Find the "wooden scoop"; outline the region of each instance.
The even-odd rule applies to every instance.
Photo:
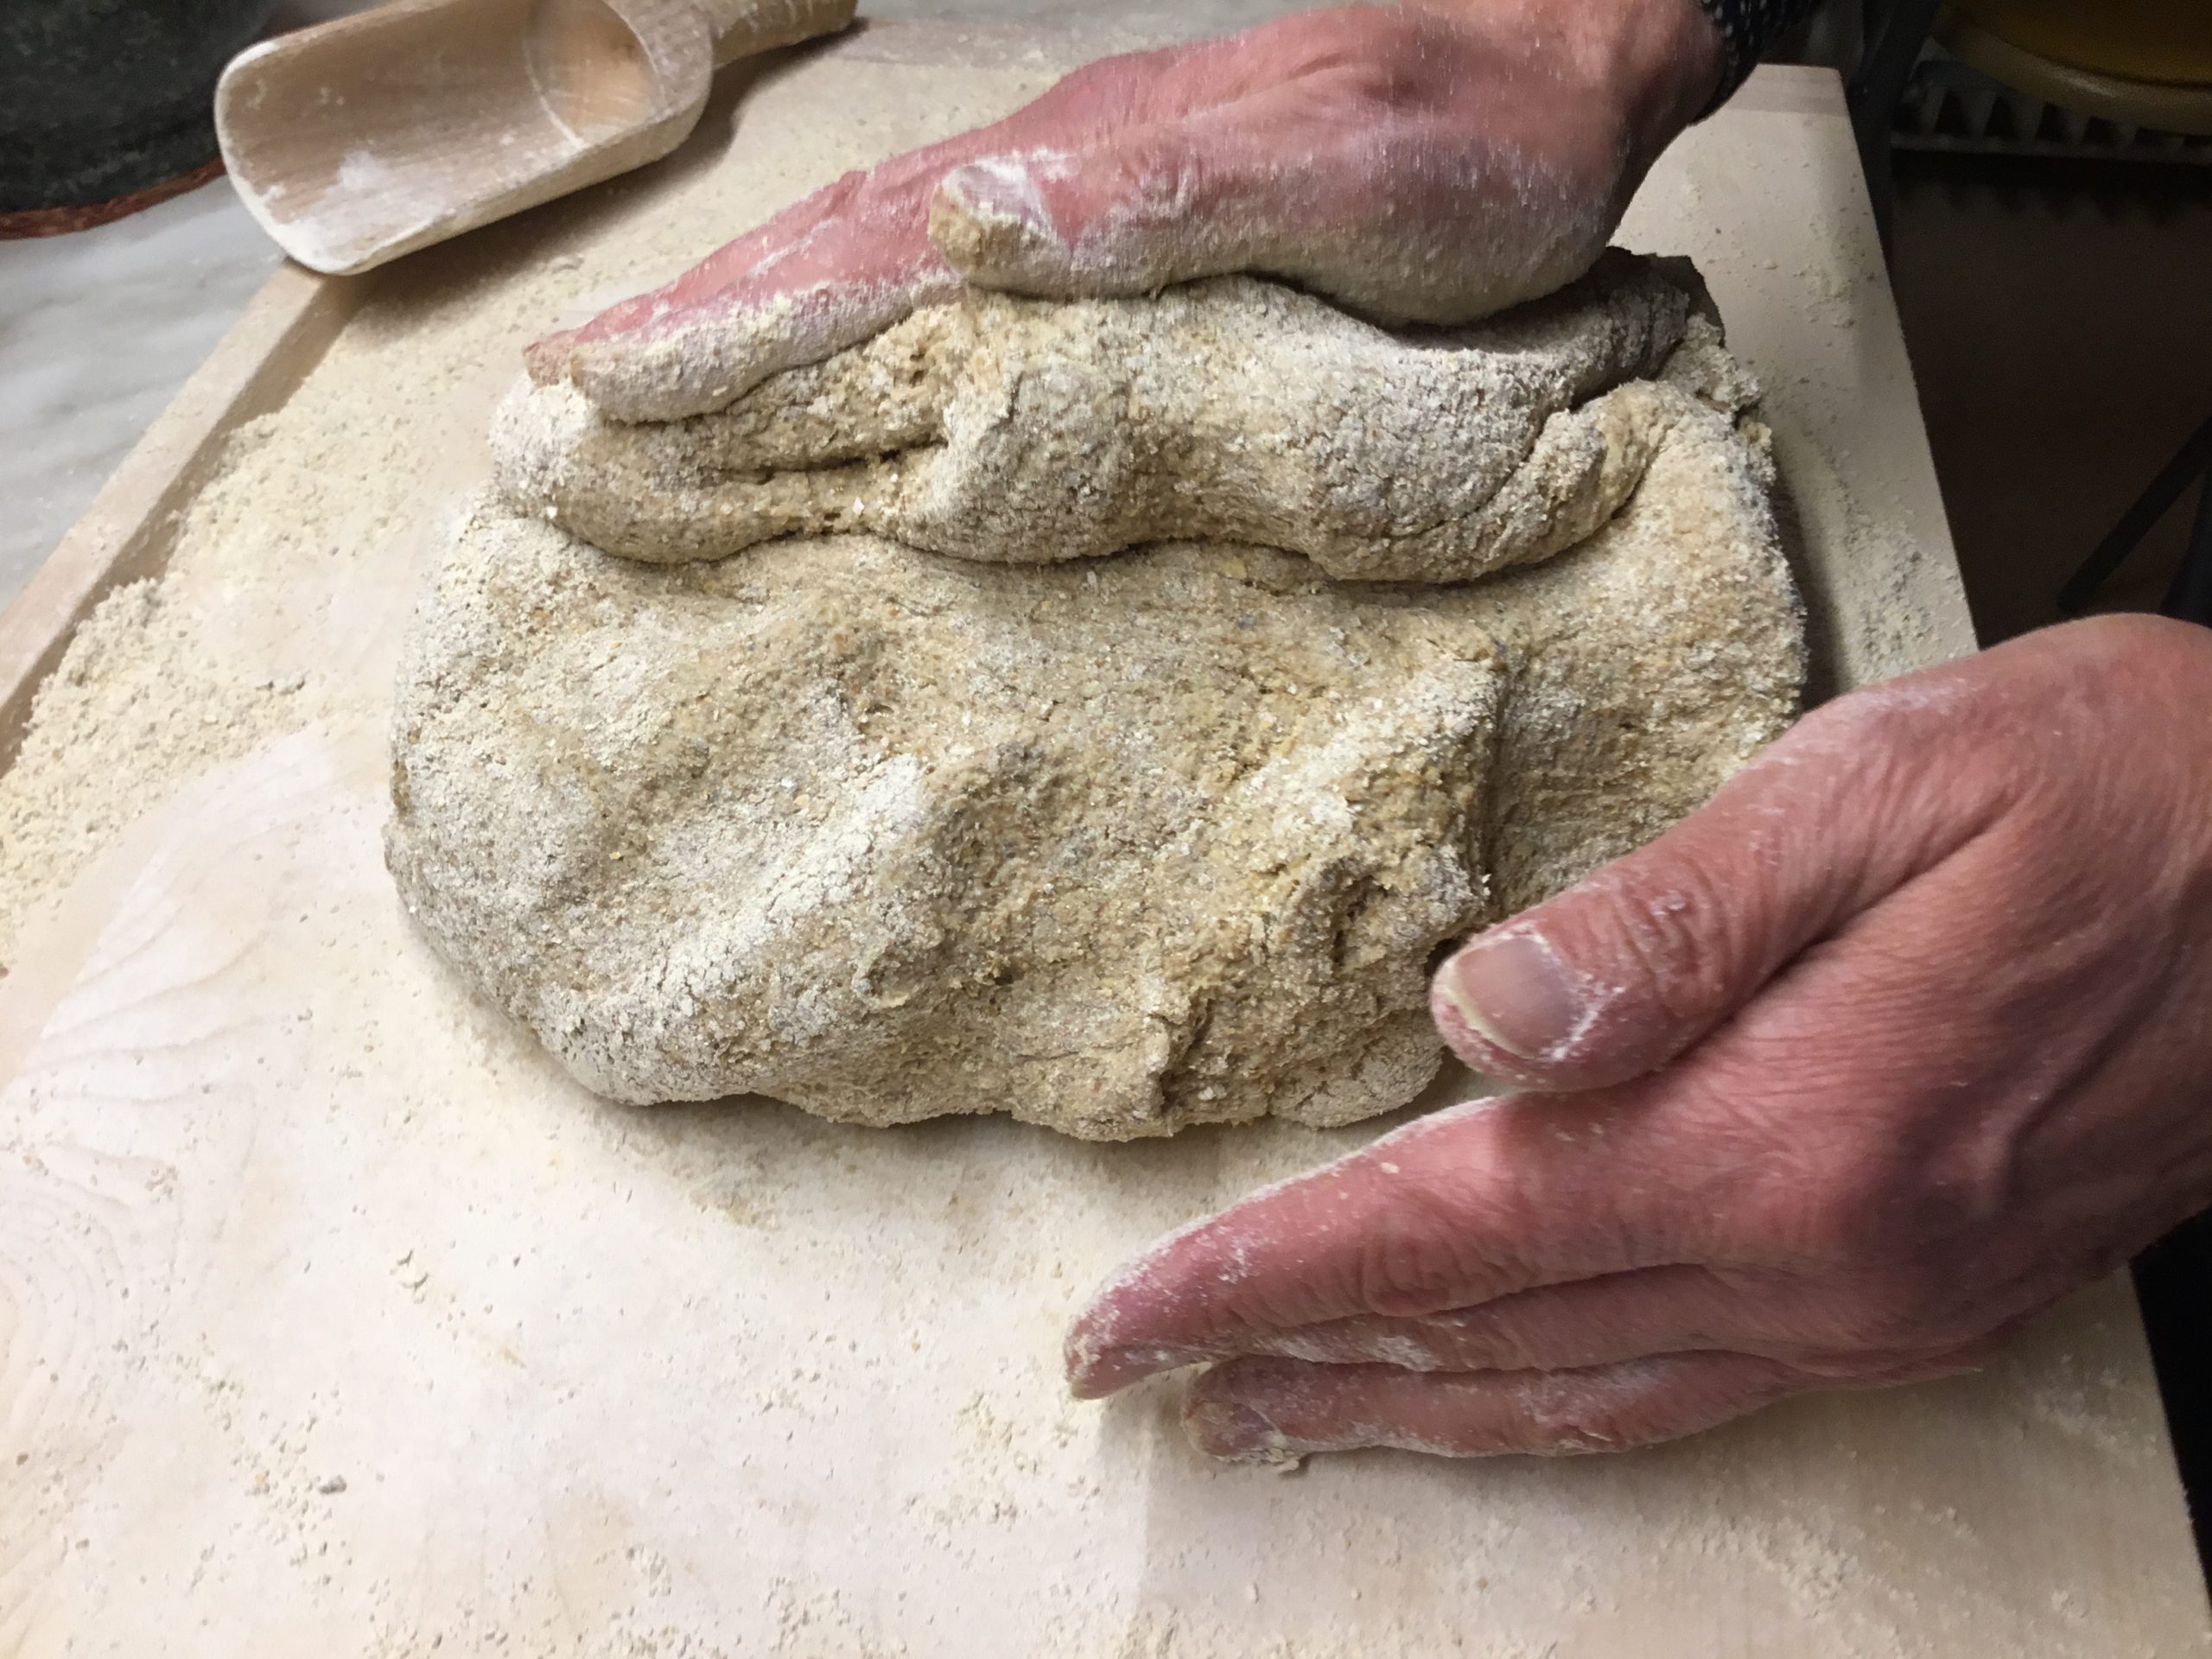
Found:
[[[853,18],[855,0],[397,0],[392,3],[254,46],[230,62],[216,88],[215,120],[224,158],[245,204],[288,255],[319,272],[353,274],[658,158],[677,147],[696,124],[719,65],[840,29]]]

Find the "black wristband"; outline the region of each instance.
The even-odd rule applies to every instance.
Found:
[[[1699,0],[1718,29],[1723,42],[1724,65],[1721,82],[1705,113],[1709,114],[1736,92],[1762,56],[1780,35],[1811,12],[1818,0]]]

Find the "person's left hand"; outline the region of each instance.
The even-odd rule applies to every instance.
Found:
[[[719,408],[772,372],[819,360],[969,285],[1055,298],[1136,296],[1197,277],[1249,270],[1295,282],[1380,321],[1463,322],[1557,289],[1591,266],[1654,157],[1709,99],[1721,73],[1720,35],[1696,0],[1430,0],[1295,13],[1228,38],[1103,60],[1077,71],[1005,119],[848,175],[804,198],[668,283],[530,348],[531,372],[542,385],[567,379],[614,419],[667,421]]]
[[[1835,702],[1806,719],[1673,831],[1474,943],[1439,973],[1434,1008],[1446,1038],[1474,1066],[1538,1090],[1443,1110],[1173,1236],[1110,1282],[1074,1326],[1066,1357],[1077,1394],[1103,1395],[1158,1370],[1224,1359],[1192,1388],[1185,1421],[1205,1451],[1269,1461],[1370,1445],[1461,1455],[1614,1448],[1688,1433],[1796,1391],[1928,1378],[1970,1365],[2007,1328],[2120,1263],[2212,1198],[2212,632],[2139,617],[2073,624]]]

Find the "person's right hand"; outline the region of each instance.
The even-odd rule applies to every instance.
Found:
[[[1203,276],[1248,270],[1293,280],[1382,321],[1462,322],[1563,286],[1595,260],[1653,158],[1712,96],[1721,68],[1719,35],[1694,0],[1439,0],[1437,4],[1302,13],[1224,40],[1102,60],[1079,70],[1006,120],[843,177],[725,246],[672,283],[531,348],[531,372],[541,384],[568,378],[613,417],[671,419],[718,408],[769,375],[855,344],[963,283],[1051,297],[1133,296]]]
[[[1614,1449],[1694,1432],[1791,1394],[1935,1377],[1973,1365],[2018,1324],[2117,1267],[2212,1200],[2212,631],[2158,618],[2108,616],[2069,623],[1839,698],[1807,715],[1672,830],[1468,944],[1439,969],[1432,991],[1440,1031],[1462,1059],[1524,1091],[1440,1110],[1174,1234],[1116,1275],[1074,1325],[1067,1351],[1073,1388],[1095,1397],[1171,1368],[1218,1360],[1191,1389],[1186,1421],[1205,1450],[1265,1462],[1377,1445],[1459,1455]]]

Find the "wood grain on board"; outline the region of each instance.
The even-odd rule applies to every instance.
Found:
[[[246,422],[278,407],[317,362],[359,302],[360,283],[322,277],[287,264],[272,275],[213,352],[153,423],[85,512],[0,616],[0,768],[13,760],[39,683],[58,662],[72,630],[113,588],[162,571],[178,513],[215,472],[229,435]]]
[[[2202,1592],[2141,1332],[2124,1282],[2099,1285],[2037,1323],[1983,1372],[1928,1387],[1797,1400],[1696,1440],[1627,1457],[1457,1465],[1383,1452],[1322,1460],[1293,1478],[1216,1468],[1186,1448],[1168,1385],[1086,1406],[1059,1389],[1058,1335],[1094,1282],[1162,1230],[1363,1139],[1274,1124],[1105,1147],[985,1117],[882,1132],[826,1123],[764,1101],[638,1111],[594,1101],[452,977],[405,921],[380,864],[386,706],[278,736],[150,808],[30,931],[0,994],[0,1652],[909,1656],[1540,1656],[2182,1655],[2212,1651]],[[1792,541],[1830,684],[1843,688],[1973,647],[1905,359],[1833,77],[1769,72],[1669,156],[1631,213],[1624,240],[1696,257],[1767,394]],[[747,86],[735,121],[620,198],[623,213],[680,213],[703,176],[734,168],[761,213],[835,170],[1017,104],[1096,48],[1068,36],[918,27],[864,29]],[[346,289],[281,275],[0,626],[0,708],[18,731],[31,687],[100,592],[162,566],[170,531],[238,423],[303,396],[333,340],[379,350]],[[402,262],[378,275],[380,318],[453,310],[463,268],[471,305],[497,304],[503,259],[552,257],[622,232],[601,198],[460,261]],[[397,626],[420,575],[395,559],[302,625],[310,652]]]

